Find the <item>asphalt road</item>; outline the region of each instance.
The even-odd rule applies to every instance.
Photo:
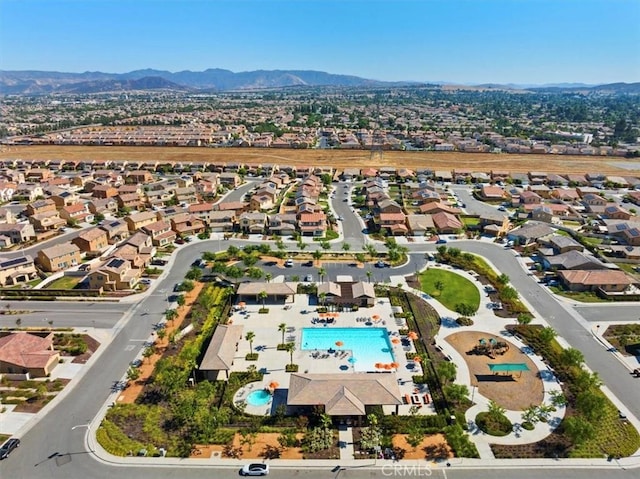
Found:
[[[640,312],[638,304],[604,304],[594,303],[588,305],[582,304],[574,308],[587,321],[595,323],[602,322],[604,323],[612,321],[618,322],[623,321],[640,321]]]
[[[46,301],[0,301],[0,311],[6,312],[0,316],[0,327],[15,327],[17,318],[21,319],[20,327],[49,327],[48,321],[53,321],[53,328],[66,327],[83,327],[112,328],[132,304],[113,302],[78,302]]]

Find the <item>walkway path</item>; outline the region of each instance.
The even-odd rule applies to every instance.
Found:
[[[354,455],[353,434],[352,427],[348,426],[340,426],[339,431],[340,457],[341,461],[344,460],[354,460]]]

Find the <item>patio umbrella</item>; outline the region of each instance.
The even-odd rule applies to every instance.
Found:
[[[384,369],[389,370],[393,368],[392,364],[388,363],[386,364],[384,364]]]
[[[269,389],[274,390],[278,388],[279,387],[279,383],[275,381],[272,381],[269,385]]]
[[[382,363],[376,363],[375,366],[377,369],[382,369],[384,368],[384,364]]]
[[[394,338],[390,341],[394,344],[398,344],[402,341],[398,338]]]
[[[246,302],[242,301],[238,303],[238,305],[240,308],[244,308],[246,306]]]
[[[418,339],[418,334],[413,331],[409,331],[407,335],[408,338],[412,340],[414,340]]]
[[[374,314],[373,316],[372,314],[372,319],[376,320],[380,319],[380,316],[376,314]]]
[[[413,361],[419,363],[423,360],[422,359],[420,356],[416,355],[415,357],[414,355]]]
[[[345,344],[341,341],[336,341],[335,344],[337,347],[340,347],[344,345]]]
[[[391,366],[396,369],[400,367],[398,366],[400,366],[398,362],[393,362],[392,361]]]

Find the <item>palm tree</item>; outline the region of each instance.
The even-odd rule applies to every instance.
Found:
[[[286,342],[285,349],[290,355],[290,365],[293,365],[293,354],[296,350],[295,343],[291,342],[287,343]]]
[[[265,279],[268,284],[272,278],[272,274],[270,272],[266,272],[268,273],[265,273]]]
[[[549,343],[555,338],[557,334],[555,330],[550,327],[546,327],[539,331],[539,336],[542,341],[548,344]]]
[[[371,283],[371,278],[373,274],[374,273],[370,270],[367,270],[366,275],[368,279],[368,282]]]
[[[318,297],[323,307],[326,299],[326,293],[324,292],[322,292],[318,294]]]
[[[570,366],[580,366],[584,361],[584,357],[583,353],[579,350],[574,348],[569,348],[563,350],[561,354],[561,360],[565,365]]]
[[[177,310],[173,309],[167,309],[164,314],[167,320],[172,322],[176,319],[178,315]]]
[[[282,334],[282,344],[284,344],[284,337],[286,330],[287,326],[286,323],[280,323],[278,327],[278,332],[279,330]]]
[[[313,250],[312,257],[317,261],[319,261],[322,257],[324,253],[320,250],[315,250],[314,252]]]
[[[376,249],[374,245],[372,244],[367,244],[366,246],[365,244],[365,249],[369,255],[370,256],[370,260],[373,260],[377,255],[378,254]]]
[[[249,331],[246,333],[245,340],[247,340],[249,342],[250,346],[250,350],[251,354],[253,354],[252,345],[255,338],[255,334],[253,331]]]
[[[323,282],[323,279],[326,274],[326,270],[324,267],[320,267],[318,270],[318,274],[320,278],[321,282]]]
[[[265,302],[268,296],[268,294],[266,291],[262,290],[258,293],[258,298],[262,300],[263,309],[265,309]]]

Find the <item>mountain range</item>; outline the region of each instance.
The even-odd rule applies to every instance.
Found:
[[[95,72],[73,73],[38,71],[0,71],[0,95],[37,95],[57,93],[87,94],[94,93],[132,91],[212,92],[219,91],[249,90],[298,86],[382,87],[418,85],[427,85],[420,82],[389,82],[373,80],[350,75],[341,75],[309,70],[261,70],[236,73],[225,69],[208,69],[200,72],[188,70],[177,72],[149,69],[143,69],[124,73],[113,73]],[[485,89],[524,90],[543,92],[569,92],[584,93],[595,92],[640,94],[640,83],[616,83],[604,85],[591,85],[575,84],[531,85],[493,84],[458,86],[448,84],[450,88],[461,88],[472,87]],[[447,82],[436,82],[441,85]]]

